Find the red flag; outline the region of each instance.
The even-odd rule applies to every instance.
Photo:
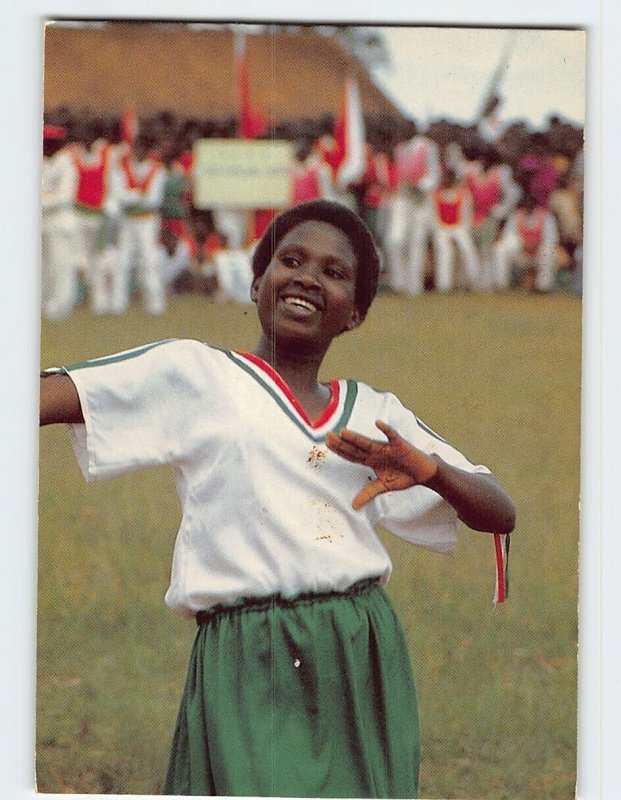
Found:
[[[334,129],[334,137],[324,137],[318,144],[318,149],[324,161],[330,166],[335,183],[340,186],[346,186],[359,180],[365,173],[367,166],[367,161],[365,147],[365,132],[359,91],[357,81],[348,77],[345,82],[340,111]]]
[[[135,140],[138,134],[138,121],[135,110],[132,106],[125,109],[121,121],[120,132],[122,141],[128,144],[132,144]]]
[[[258,108],[251,104],[250,99],[248,70],[246,59],[246,45],[244,33],[235,34],[235,56],[237,77],[238,107],[238,136],[243,139],[252,139],[264,134],[268,126],[267,116]]]

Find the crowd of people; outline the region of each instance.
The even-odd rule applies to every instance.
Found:
[[[545,130],[533,132],[522,122],[502,126],[491,111],[479,125],[464,126],[444,120],[432,122],[423,132],[414,122],[380,116],[366,117],[365,172],[353,183],[342,187],[336,178],[340,153],[334,137],[334,117],[282,122],[268,135],[292,143],[290,205],[317,198],[338,200],[357,212],[372,231],[382,254],[382,289],[412,296],[425,291],[503,291],[516,287],[545,294],[566,286],[581,293],[582,265],[583,131],[552,115]],[[183,119],[165,110],[134,125],[129,118],[106,118],[61,107],[45,114],[42,183],[42,313],[50,319],[67,318],[78,302],[86,302],[95,314],[124,314],[135,291],[139,291],[148,314],[164,314],[170,292],[203,292],[215,301],[250,302],[251,256],[254,246],[280,208],[238,209],[221,205],[207,210],[195,207],[193,195],[194,142],[200,139],[236,137],[236,120]]]

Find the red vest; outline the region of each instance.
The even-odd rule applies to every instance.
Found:
[[[469,172],[467,178],[467,185],[472,197],[473,205],[473,218],[474,224],[479,224],[487,219],[492,208],[499,200],[501,187],[499,173],[495,170],[490,170],[485,174],[477,175],[473,172]]]
[[[98,159],[92,163],[86,163],[82,160],[79,148],[73,148],[73,158],[78,174],[78,182],[76,192],[76,203],[83,208],[99,212],[103,207],[106,191],[106,179],[110,150],[110,145],[106,143],[100,150]]]
[[[385,200],[396,187],[397,183],[395,164],[390,160],[386,154],[380,152],[376,154],[372,154],[368,169],[367,167],[368,185],[364,197],[364,205],[368,207],[377,207]]]
[[[434,199],[438,218],[442,224],[452,226],[458,224],[461,220],[464,197],[464,190],[460,188],[445,190],[437,190],[434,194]]]
[[[530,256],[535,256],[539,249],[542,240],[545,220],[547,213],[544,208],[538,207],[535,212],[535,217],[528,220],[525,209],[518,209],[517,226],[517,230],[523,245],[525,253]]]
[[[293,205],[305,201],[320,198],[321,192],[318,175],[318,166],[315,164],[304,166],[295,164],[292,170],[292,193],[291,204]]]
[[[424,143],[420,143],[413,149],[406,145],[397,147],[395,154],[396,168],[397,174],[399,181],[409,185],[414,186],[427,174],[427,147]]]
[[[147,191],[159,167],[159,162],[153,158],[149,158],[151,167],[143,179],[137,177],[132,168],[131,161],[129,153],[125,153],[120,160],[121,167],[126,175],[128,187],[133,190],[137,190],[144,194]]]

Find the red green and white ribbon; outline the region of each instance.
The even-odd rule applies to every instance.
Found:
[[[501,534],[495,533],[494,540],[496,560],[496,579],[494,601],[495,606],[506,601],[508,595],[509,582],[508,579],[508,568],[510,537],[510,534]]]

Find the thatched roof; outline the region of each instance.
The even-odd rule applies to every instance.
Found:
[[[139,115],[149,115],[165,109],[184,116],[223,117],[236,114],[233,32],[229,29],[195,29],[183,24],[112,22],[99,27],[66,27],[61,23],[47,25],[45,36],[45,63],[44,104],[46,110],[62,106],[88,108],[96,113],[119,114],[131,104]],[[331,37],[326,37],[309,27],[293,31],[279,31],[247,35],[247,57],[252,101],[275,120],[316,117],[327,112],[338,113],[345,75],[357,75],[364,112],[402,117],[401,112],[373,83],[362,66]]]

